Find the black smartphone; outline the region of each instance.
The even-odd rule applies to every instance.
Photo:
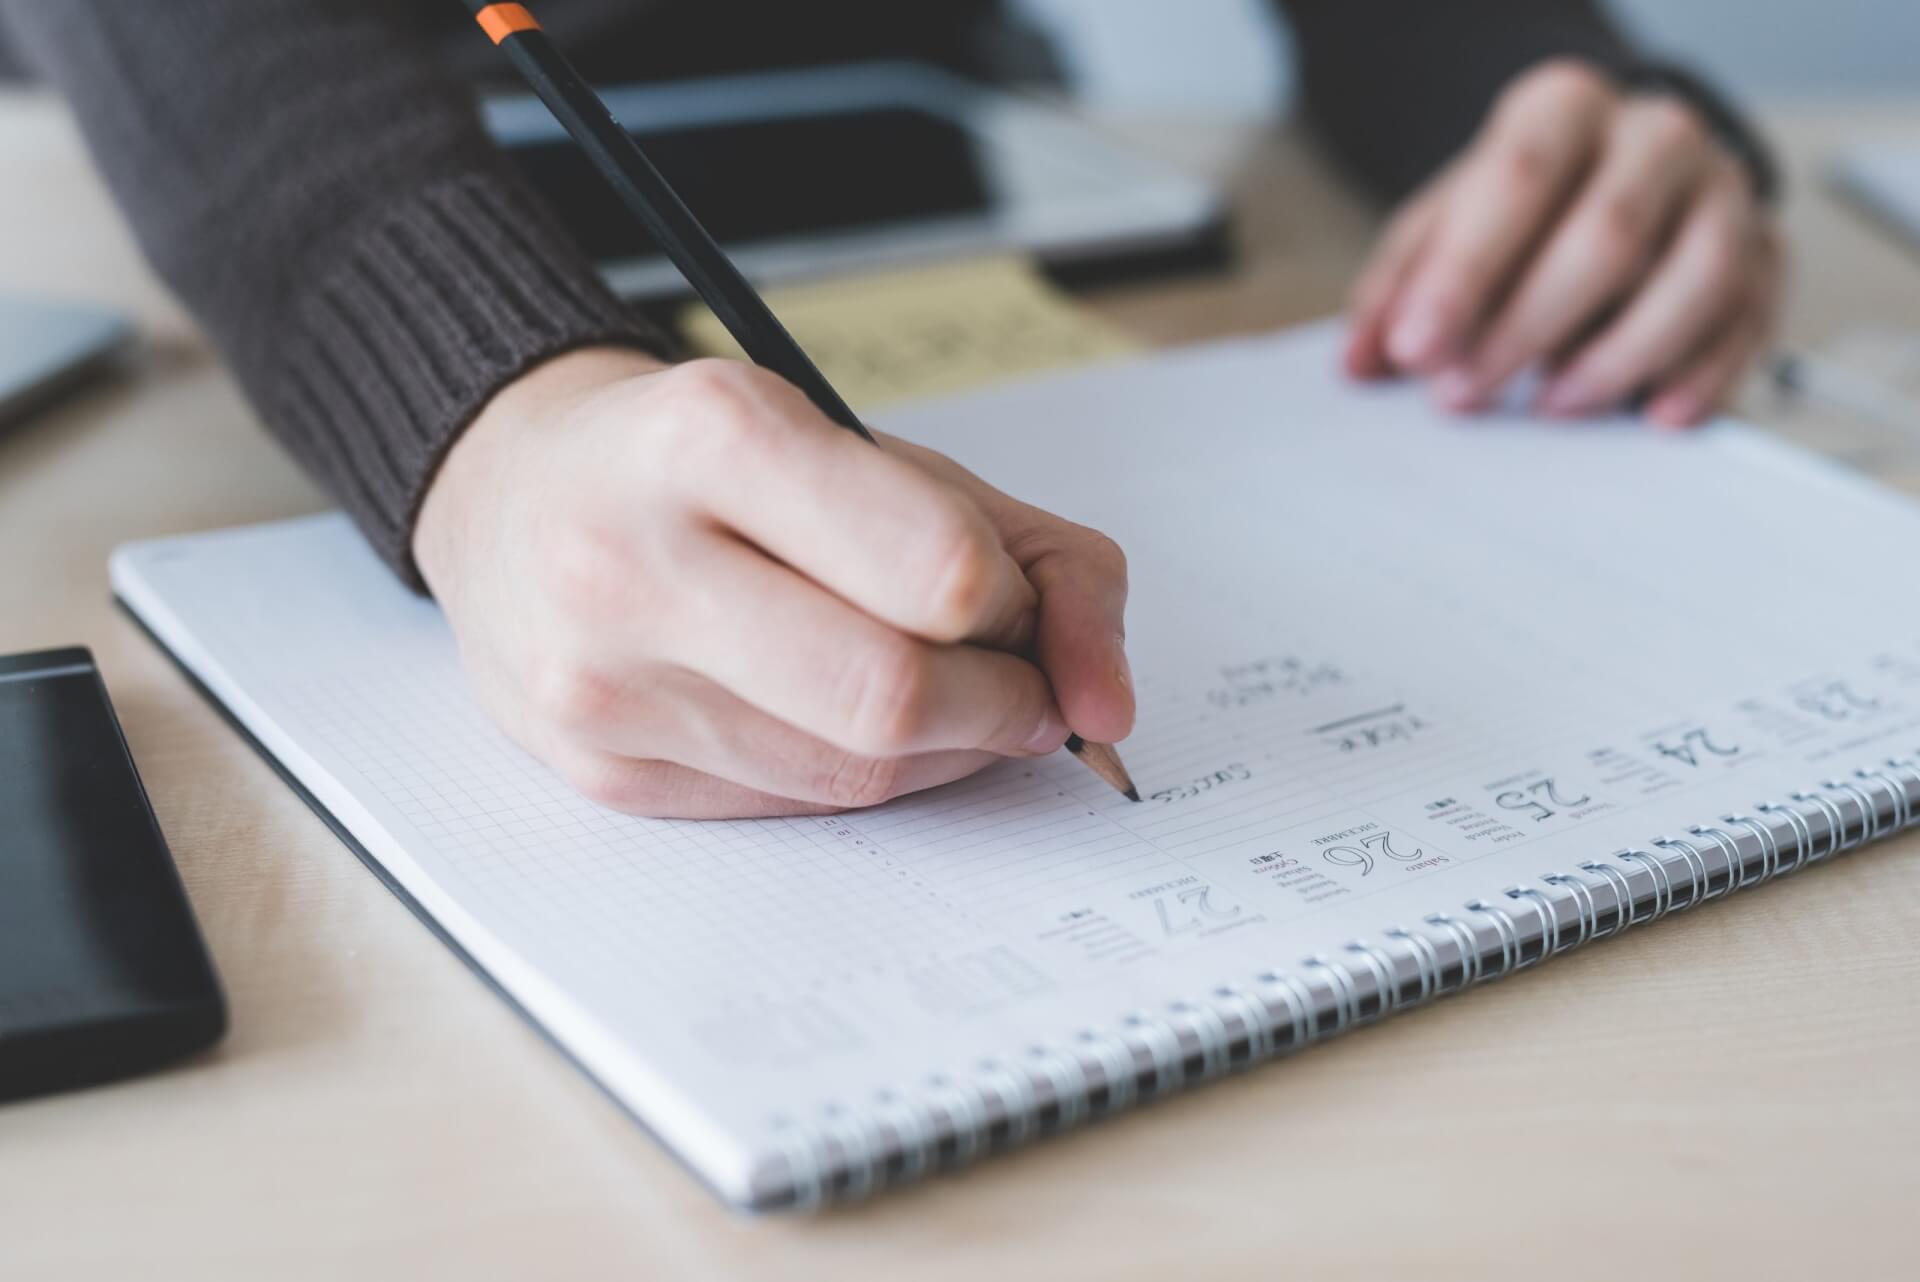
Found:
[[[93,658],[84,647],[0,657],[0,1100],[88,1085],[138,1073],[204,1048],[218,1039],[226,1028],[226,1007],[215,972]]]

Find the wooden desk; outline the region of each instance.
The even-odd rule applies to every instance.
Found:
[[[1550,967],[1138,1114],[820,1222],[752,1222],[727,1214],[438,945],[108,605],[105,557],[122,539],[297,514],[324,502],[256,428],[225,377],[147,275],[52,105],[20,96],[0,101],[0,288],[89,295],[137,310],[153,341],[137,377],[0,440],[0,652],[84,641],[97,652],[232,997],[233,1035],[211,1058],[143,1081],[0,1108],[0,1278],[677,1277],[1427,1277],[1648,1275],[1913,1276],[1911,1198],[1920,1183],[1920,841],[1906,840],[1556,962]],[[1182,130],[1178,151],[1250,149],[1239,178],[1248,259],[1234,276],[1127,288],[1096,304],[1145,336],[1169,340],[1286,323],[1332,310],[1368,237],[1368,222],[1286,141]],[[1790,216],[1803,256],[1789,334],[1812,343],[1857,320],[1920,327],[1920,265],[1835,208],[1803,175],[1822,144],[1853,124],[1920,122],[1920,103],[1901,111],[1784,115],[1799,180]]]

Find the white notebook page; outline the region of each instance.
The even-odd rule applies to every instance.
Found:
[[[965,1080],[1238,985],[1464,902],[1797,790],[1920,745],[1920,609],[1911,590],[1920,516],[1908,502],[1735,426],[1675,435],[1620,422],[1581,426],[1439,417],[1413,388],[1353,388],[1335,373],[1336,332],[1320,326],[1051,378],[891,415],[881,426],[939,447],[1015,493],[1117,536],[1132,557],[1129,637],[1142,713],[1124,754],[1147,800],[1130,805],[1067,756],[1001,765],[968,781],[855,815],[746,823],[644,822],[584,803],[494,730],[468,694],[439,614],[398,587],[339,516],[133,545],[115,556],[115,588],[163,641],[537,1019],[728,1198],[747,1201],[801,1135],[881,1116]]]

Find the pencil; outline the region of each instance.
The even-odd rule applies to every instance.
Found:
[[[878,443],[643,152],[523,4],[463,0],[484,32],[502,51],[663,252],[753,362],[775,372],[801,390],[827,418],[871,443]],[[1073,734],[1064,746],[1101,778],[1134,803],[1141,798],[1111,745],[1090,744]]]

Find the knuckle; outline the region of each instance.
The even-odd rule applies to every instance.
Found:
[[[1636,249],[1650,235],[1654,215],[1650,201],[1640,191],[1619,191],[1602,198],[1595,215],[1606,236],[1621,248]]]
[[[1704,122],[1694,109],[1677,99],[1669,96],[1659,96],[1645,103],[1641,110],[1643,124],[1653,145],[1662,152],[1677,153],[1705,150],[1710,139]]]
[[[564,735],[575,736],[588,733],[606,724],[620,703],[621,686],[589,664],[572,657],[560,657],[537,665],[530,674],[527,685],[527,699],[536,717]]]
[[[1103,532],[1091,529],[1086,529],[1086,555],[1089,562],[1098,573],[1115,578],[1124,583],[1128,573],[1128,560],[1125,551],[1117,541]]]
[[[755,370],[738,362],[716,359],[699,359],[676,367],[670,375],[670,412],[663,416],[663,424],[672,446],[680,453],[682,462],[723,462],[737,450],[750,446],[763,417],[756,389]]]
[[[929,539],[931,571],[926,581],[932,585],[928,626],[940,640],[958,640],[969,633],[991,601],[1000,549],[980,523],[951,510],[945,515],[935,519]]]
[[[1519,195],[1531,195],[1547,187],[1557,170],[1556,153],[1550,145],[1537,137],[1520,137],[1492,152],[1490,158],[1493,178],[1505,189]]]
[[[1612,84],[1605,74],[1593,64],[1575,57],[1557,57],[1548,60],[1521,76],[1509,92],[1509,102],[1518,110],[1527,110],[1546,106],[1583,107],[1611,101],[1615,94]]]
[[[918,645],[897,635],[859,656],[849,669],[845,702],[845,734],[842,746],[854,752],[881,757],[900,755],[912,748],[924,727],[929,699],[930,668]]]
[[[678,394],[697,399],[709,404],[724,405],[745,395],[750,368],[741,363],[720,358],[699,358],[676,365],[669,375],[670,384]]]
[[[1122,546],[1102,531],[1055,517],[1011,542],[1007,550],[1012,559],[1026,567],[1028,577],[1043,593],[1065,586],[1099,585],[1100,580],[1116,578],[1124,589],[1128,571],[1128,559]]]
[[[1650,238],[1652,215],[1647,199],[1637,193],[1617,192],[1598,199],[1590,219],[1584,247],[1586,256],[1592,264],[1611,274],[1626,271],[1641,255]]]
[[[828,804],[841,809],[856,809],[880,804],[895,795],[900,776],[901,760],[893,757],[875,757],[843,752],[838,756],[827,773],[821,792]]]
[[[1476,264],[1470,257],[1455,249],[1437,255],[1426,268],[1423,277],[1409,294],[1423,294],[1425,304],[1449,332],[1456,332],[1473,316],[1481,294],[1475,278]]]

